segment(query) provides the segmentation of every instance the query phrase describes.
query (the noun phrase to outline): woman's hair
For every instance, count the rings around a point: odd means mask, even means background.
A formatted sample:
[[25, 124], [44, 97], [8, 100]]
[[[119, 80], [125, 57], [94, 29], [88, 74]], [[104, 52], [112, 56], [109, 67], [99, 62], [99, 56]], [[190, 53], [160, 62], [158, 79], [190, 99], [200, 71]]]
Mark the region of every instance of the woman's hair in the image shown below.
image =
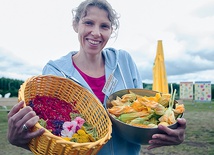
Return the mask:
[[104, 10], [108, 13], [108, 18], [110, 21], [112, 25], [114, 31], [116, 31], [119, 27], [119, 17], [115, 10], [112, 7], [106, 0], [86, 0], [82, 2], [77, 8], [72, 10], [73, 16], [73, 18], [74, 22], [78, 23], [82, 17], [84, 17], [87, 15], [87, 11], [88, 7], [94, 6]]

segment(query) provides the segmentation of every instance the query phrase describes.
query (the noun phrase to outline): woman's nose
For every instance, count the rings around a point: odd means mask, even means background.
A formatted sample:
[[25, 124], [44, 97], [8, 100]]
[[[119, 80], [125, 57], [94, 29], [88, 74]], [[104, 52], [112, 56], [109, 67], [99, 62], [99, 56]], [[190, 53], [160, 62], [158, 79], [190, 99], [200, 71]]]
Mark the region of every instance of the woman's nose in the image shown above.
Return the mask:
[[101, 33], [99, 27], [95, 26], [92, 30], [91, 34], [95, 37], [100, 37], [101, 35]]

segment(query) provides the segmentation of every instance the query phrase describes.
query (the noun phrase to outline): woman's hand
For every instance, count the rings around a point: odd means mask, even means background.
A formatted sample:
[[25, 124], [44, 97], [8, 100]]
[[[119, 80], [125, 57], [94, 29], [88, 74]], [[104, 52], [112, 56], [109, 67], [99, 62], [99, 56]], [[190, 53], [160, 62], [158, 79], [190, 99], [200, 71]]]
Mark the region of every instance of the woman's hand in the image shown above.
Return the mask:
[[[21, 101], [12, 108], [8, 115], [8, 140], [11, 144], [28, 149], [27, 143], [28, 144], [32, 138], [39, 136], [43, 134], [45, 130], [44, 129], [40, 129], [34, 132], [30, 132], [31, 128], [38, 122], [39, 118], [36, 114], [32, 109], [31, 107], [27, 106], [23, 108], [25, 102]], [[26, 125], [25, 126], [25, 127], [22, 126]]]
[[180, 144], [184, 141], [185, 137], [186, 120], [183, 118], [178, 118], [177, 120], [179, 124], [177, 129], [171, 129], [167, 127], [162, 125], [158, 126], [158, 128], [166, 133], [167, 134], [154, 134], [149, 142], [150, 146], [146, 149], [151, 149], [163, 146], [176, 145]]

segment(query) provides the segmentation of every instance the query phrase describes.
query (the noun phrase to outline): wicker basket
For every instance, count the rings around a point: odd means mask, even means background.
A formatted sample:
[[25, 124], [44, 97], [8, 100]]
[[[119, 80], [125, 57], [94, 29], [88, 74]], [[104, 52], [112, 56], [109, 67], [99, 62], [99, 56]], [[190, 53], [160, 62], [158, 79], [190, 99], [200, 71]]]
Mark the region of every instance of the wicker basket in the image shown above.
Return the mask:
[[[87, 155], [96, 154], [102, 147], [111, 137], [112, 129], [112, 125], [109, 117], [106, 111], [98, 99], [89, 91], [71, 80], [61, 77], [50, 75], [38, 75], [40, 76], [35, 76], [25, 81], [21, 86], [19, 91], [19, 95], [18, 100], [24, 100], [27, 105], [31, 99], [35, 98], [36, 95], [53, 97], [57, 97], [58, 99], [63, 100], [69, 103], [76, 101], [75, 108], [85, 117], [86, 121], [96, 127], [98, 132], [99, 140], [94, 142], [82, 143], [78, 143], [67, 141], [59, 137], [54, 135], [46, 129], [45, 133], [39, 137], [32, 139], [29, 145], [30, 150], [35, 154], [62, 155], [68, 155], [66, 154], [73, 155]], [[42, 127], [38, 122], [32, 130], [35, 131]]]

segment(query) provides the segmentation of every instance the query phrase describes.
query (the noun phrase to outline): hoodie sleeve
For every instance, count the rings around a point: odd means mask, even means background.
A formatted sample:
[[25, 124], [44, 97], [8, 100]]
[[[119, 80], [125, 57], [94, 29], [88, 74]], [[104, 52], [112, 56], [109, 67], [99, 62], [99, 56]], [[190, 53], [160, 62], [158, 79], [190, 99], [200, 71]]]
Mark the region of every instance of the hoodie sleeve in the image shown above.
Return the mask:
[[[129, 53], [125, 51], [121, 50], [120, 51], [120, 55], [124, 57], [123, 58], [121, 57], [120, 56], [119, 63], [120, 61], [119, 65], [120, 63], [122, 73], [125, 77], [125, 79], [127, 79], [126, 76], [130, 75], [134, 86], [134, 88], [142, 88], [142, 80], [139, 72], [135, 62], [134, 61]], [[129, 83], [129, 81], [125, 81], [128, 83]]]
[[134, 61], [130, 55], [129, 56], [130, 61], [129, 65], [130, 63], [131, 72], [133, 76], [133, 81], [136, 88], [142, 88], [142, 80], [139, 72], [135, 62]]

